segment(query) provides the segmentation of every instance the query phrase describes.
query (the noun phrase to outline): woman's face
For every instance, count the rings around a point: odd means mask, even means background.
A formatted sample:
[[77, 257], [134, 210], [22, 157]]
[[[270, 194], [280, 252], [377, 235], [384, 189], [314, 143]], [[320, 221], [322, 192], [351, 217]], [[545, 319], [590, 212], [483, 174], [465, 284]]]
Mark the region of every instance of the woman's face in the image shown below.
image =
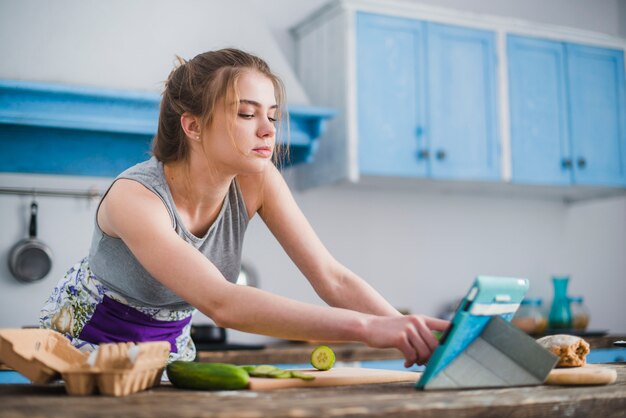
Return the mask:
[[274, 88], [272, 81], [262, 74], [255, 71], [245, 71], [240, 77], [236, 86], [240, 102], [232, 105], [237, 109], [233, 119], [232, 107], [225, 106], [223, 100], [219, 101], [216, 107], [213, 122], [209, 128], [202, 135], [205, 156], [213, 164], [228, 174], [235, 174], [257, 173], [263, 171], [267, 164], [271, 164], [271, 160], [274, 149], [276, 132], [275, 121], [277, 110]]

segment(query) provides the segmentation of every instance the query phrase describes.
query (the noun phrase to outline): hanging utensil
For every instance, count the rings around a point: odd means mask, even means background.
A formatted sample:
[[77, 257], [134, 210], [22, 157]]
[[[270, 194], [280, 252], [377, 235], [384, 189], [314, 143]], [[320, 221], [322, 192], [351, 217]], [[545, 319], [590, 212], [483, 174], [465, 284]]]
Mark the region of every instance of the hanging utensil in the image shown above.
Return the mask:
[[9, 255], [9, 268], [14, 277], [19, 280], [25, 282], [33, 282], [43, 279], [51, 270], [53, 257], [51, 249], [45, 244], [37, 239], [37, 221], [38, 205], [33, 197], [30, 210], [29, 238], [19, 241], [12, 249]]

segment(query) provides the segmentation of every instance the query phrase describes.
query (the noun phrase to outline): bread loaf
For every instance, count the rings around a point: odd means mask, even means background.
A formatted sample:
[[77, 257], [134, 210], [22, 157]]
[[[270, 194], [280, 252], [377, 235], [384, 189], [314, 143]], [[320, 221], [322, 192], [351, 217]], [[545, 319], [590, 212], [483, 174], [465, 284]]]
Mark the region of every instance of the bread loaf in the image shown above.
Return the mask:
[[539, 344], [559, 357], [559, 361], [556, 367], [579, 367], [586, 364], [586, 355], [590, 352], [589, 344], [584, 340], [582, 338], [570, 335], [560, 334], [543, 337], [537, 340]]

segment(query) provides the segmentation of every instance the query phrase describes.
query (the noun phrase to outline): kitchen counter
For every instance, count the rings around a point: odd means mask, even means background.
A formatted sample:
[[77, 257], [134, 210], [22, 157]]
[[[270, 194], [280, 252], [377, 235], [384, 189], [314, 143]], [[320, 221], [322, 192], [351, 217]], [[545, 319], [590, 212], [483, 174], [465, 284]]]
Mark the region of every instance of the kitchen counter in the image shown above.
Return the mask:
[[[198, 351], [197, 360], [203, 362], [217, 362], [237, 364], [295, 364], [310, 363], [310, 354], [317, 344], [290, 342], [282, 342], [268, 345], [264, 349], [248, 350], [206, 351]], [[326, 343], [332, 348], [336, 355], [336, 360], [340, 362], [356, 362], [386, 360], [396, 360], [402, 358], [401, 353], [394, 349], [375, 349], [359, 343]], [[626, 340], [626, 336], [614, 336], [590, 337], [583, 337], [589, 343], [592, 349], [603, 348], [613, 348], [612, 341]]]
[[316, 346], [322, 344], [327, 345], [332, 348], [336, 356], [336, 361], [343, 362], [350, 362], [374, 360], [389, 360], [401, 358], [401, 353], [394, 349], [374, 349], [359, 343], [322, 343], [316, 344], [308, 343], [281, 342], [273, 344], [268, 344], [265, 349], [245, 350], [205, 351], [198, 351], [197, 360], [203, 362], [217, 362], [237, 364], [263, 364], [267, 363], [276, 364], [290, 364], [309, 363], [311, 353]]
[[249, 417], [334, 417], [341, 416], [364, 417], [475, 417], [496, 416], [519, 417], [563, 416], [572, 417], [581, 416], [624, 417], [626, 413], [626, 363], [605, 365], [618, 371], [618, 379], [615, 384], [604, 386], [567, 387], [561, 386], [542, 386], [517, 388], [428, 392], [416, 391], [411, 383], [399, 383], [320, 388], [286, 389], [265, 392], [237, 391], [208, 392], [179, 390], [167, 385], [121, 398], [99, 396], [79, 397], [67, 396], [62, 385], [0, 385], [0, 417], [24, 418], [41, 417], [85, 418], [110, 416], [123, 417]]

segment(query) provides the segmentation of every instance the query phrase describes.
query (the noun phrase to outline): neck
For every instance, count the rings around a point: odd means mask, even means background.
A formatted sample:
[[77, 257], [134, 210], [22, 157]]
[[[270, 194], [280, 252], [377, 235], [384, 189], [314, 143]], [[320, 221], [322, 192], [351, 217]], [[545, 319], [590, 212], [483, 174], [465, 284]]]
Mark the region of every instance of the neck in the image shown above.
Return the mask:
[[197, 213], [213, 213], [215, 209], [219, 210], [226, 195], [233, 179], [235, 175], [225, 175], [221, 174], [207, 166], [206, 161], [200, 162], [191, 158], [187, 161], [179, 161], [165, 164], [164, 168], [165, 172], [165, 177], [177, 207], [185, 208], [192, 217]]

